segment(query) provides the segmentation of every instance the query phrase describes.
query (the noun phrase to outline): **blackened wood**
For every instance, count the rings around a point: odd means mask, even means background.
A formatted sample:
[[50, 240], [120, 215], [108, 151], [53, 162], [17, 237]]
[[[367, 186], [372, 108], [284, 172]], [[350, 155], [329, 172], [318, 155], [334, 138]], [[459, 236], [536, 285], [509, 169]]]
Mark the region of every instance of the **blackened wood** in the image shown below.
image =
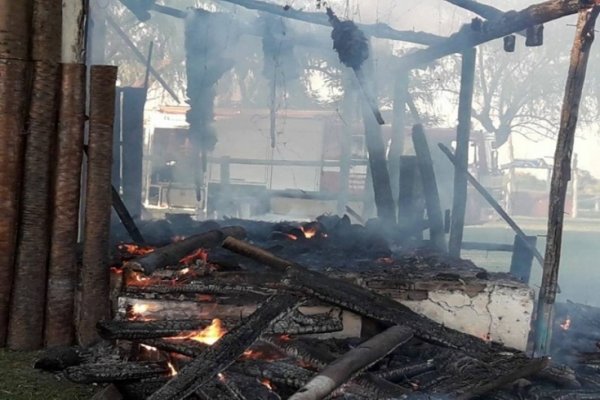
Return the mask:
[[529, 244], [524, 244], [521, 236], [515, 235], [510, 267], [510, 273], [519, 280], [527, 285], [529, 283], [534, 255], [530, 249], [536, 247], [537, 241], [537, 236], [527, 236], [526, 239]]
[[[474, 176], [467, 171], [467, 179], [482, 196], [507, 223], [513, 230], [516, 234], [522, 238], [528, 237], [525, 233], [500, 205], [494, 198], [477, 180]], [[443, 144], [439, 143], [438, 146], [442, 151], [456, 167], [455, 158], [451, 150]], [[528, 246], [540, 264], [543, 264], [543, 257], [535, 247]], [[526, 239], [523, 243], [527, 243]]]
[[576, 372], [571, 368], [565, 365], [553, 363], [534, 375], [534, 378], [554, 383], [560, 387], [574, 389], [581, 388], [581, 384], [578, 380]]
[[109, 287], [110, 278], [109, 269], [109, 234], [112, 197], [111, 192], [111, 166], [115, 92], [115, 86], [118, 68], [110, 66], [92, 66], [90, 74], [90, 97], [89, 136], [87, 166], [87, 178], [83, 257], [76, 313], [76, 340], [83, 345], [88, 345], [99, 338], [95, 328], [97, 322], [110, 318]]
[[293, 395], [289, 400], [319, 400], [324, 398], [355, 375], [364, 370], [390, 353], [397, 347], [405, 343], [412, 338], [412, 332], [407, 328], [399, 326], [394, 326], [375, 336], [348, 352], [326, 367]]
[[228, 333], [182, 369], [172, 380], [151, 396], [148, 400], [178, 399], [185, 398], [232, 364], [265, 331], [273, 320], [287, 313], [298, 304], [300, 300], [296, 296], [286, 295], [272, 297], [266, 301], [252, 314], [239, 325]]
[[503, 13], [501, 17], [483, 23], [482, 29], [478, 31], [471, 29], [470, 24], [463, 25], [458, 31], [442, 42], [406, 55], [399, 59], [399, 70], [414, 68], [419, 65], [428, 63], [445, 56], [461, 52], [466, 49], [515, 32], [521, 31], [532, 25], [545, 23], [565, 16], [577, 13], [580, 7], [580, 0], [548, 0], [528, 7], [521, 10]]
[[443, 215], [441, 209], [439, 194], [430, 151], [422, 124], [415, 124], [412, 130], [412, 137], [413, 143], [417, 157], [417, 162], [421, 179], [421, 182], [425, 199], [430, 232], [430, 238], [435, 248], [441, 251], [446, 251], [447, 249], [445, 236]]
[[[9, 318], [10, 299], [13, 282], [14, 262], [16, 247], [21, 191], [21, 180], [23, 169], [23, 152], [26, 114], [29, 100], [28, 88], [29, 84], [27, 79], [29, 66], [28, 62], [17, 60], [0, 60], [0, 117], [0, 182], [0, 266], [0, 332], [0, 347], [5, 347]], [[25, 3], [17, 3], [10, 1], [0, 2], [0, 19], [3, 27], [0, 31], [0, 38], [17, 32], [7, 32], [4, 27], [20, 19], [14, 12], [20, 12]], [[0, 47], [5, 44], [4, 40], [0, 39]], [[15, 36], [18, 44], [22, 40]], [[5, 49], [0, 49], [0, 54], [4, 53]], [[24, 23], [25, 28], [29, 25]]]
[[428, 360], [428, 361], [397, 368], [389, 368], [381, 371], [375, 372], [377, 376], [382, 378], [393, 382], [405, 380], [419, 374], [434, 370], [436, 366], [433, 360]]
[[122, 400], [123, 396], [115, 384], [110, 384], [106, 386], [94, 395], [90, 400]]
[[423, 218], [423, 210], [420, 206], [419, 195], [422, 193], [420, 189], [419, 179], [418, 164], [416, 156], [403, 156], [400, 158], [398, 206], [398, 223], [401, 231], [410, 237], [415, 236], [422, 240], [422, 230], [418, 227]]
[[123, 193], [123, 200], [129, 211], [133, 216], [138, 218], [141, 216], [142, 204], [142, 186], [143, 176], [142, 172], [143, 162], [144, 138], [144, 109], [146, 102], [147, 91], [146, 88], [139, 88], [125, 87], [120, 90], [122, 94], [122, 113], [121, 117], [122, 135], [122, 154], [124, 155], [121, 161], [122, 167], [122, 177], [121, 182]]
[[191, 236], [185, 239], [157, 249], [153, 252], [128, 262], [125, 267], [142, 271], [147, 274], [151, 274], [157, 269], [172, 265], [177, 265], [182, 258], [198, 249], [219, 246], [227, 236], [232, 236], [238, 238], [244, 238], [246, 234], [245, 230], [240, 227], [226, 227], [219, 230], [215, 230]]
[[594, 39], [594, 29], [597, 17], [600, 12], [600, 6], [596, 5], [590, 10], [582, 9], [579, 14], [575, 38], [571, 53], [570, 63], [563, 102], [559, 132], [556, 147], [549, 199], [549, 209], [546, 248], [543, 266], [542, 281], [538, 297], [538, 307], [536, 319], [535, 350], [538, 354], [548, 354], [552, 334], [553, 314], [553, 308], [558, 288], [558, 278], [560, 263], [563, 225], [566, 195], [568, 183], [571, 178], [571, 161], [578, 118], [580, 102], [584, 84], [591, 45]]
[[52, 195], [54, 207], [51, 235], [51, 244], [49, 261], [44, 333], [44, 344], [49, 347], [73, 344], [74, 337], [74, 306], [76, 285], [78, 280], [77, 257], [77, 248], [81, 169], [83, 154], [83, 142], [85, 119], [86, 87], [86, 67], [82, 64], [63, 64], [56, 160]]
[[294, 335], [328, 333], [343, 331], [343, 321], [341, 313], [335, 316], [333, 312], [310, 315], [306, 315], [301, 313], [297, 310], [293, 310], [291, 313], [273, 322], [267, 333], [276, 334], [281, 334]]
[[[217, 386], [222, 387], [226, 390], [229, 395], [228, 400], [281, 400], [278, 394], [269, 388], [263, 383], [252, 377], [228, 371], [222, 375], [222, 379], [218, 379]], [[204, 387], [195, 392], [197, 393], [205, 388]], [[211, 397], [206, 400], [213, 400]]]
[[46, 371], [53, 372], [61, 371], [69, 367], [81, 364], [84, 360], [85, 356], [81, 348], [73, 347], [67, 347], [61, 346], [48, 349], [34, 364], [34, 368]]
[[467, 177], [465, 171], [468, 170], [470, 139], [472, 106], [476, 60], [476, 49], [472, 48], [462, 52], [461, 77], [458, 112], [458, 125], [457, 129], [455, 159], [460, 168], [455, 168], [454, 175], [453, 200], [451, 218], [451, 226], [448, 246], [450, 255], [456, 257], [460, 257], [465, 219], [467, 200]]
[[112, 205], [119, 218], [133, 241], [134, 241], [138, 244], [145, 244], [145, 241], [130, 213], [118, 192], [113, 185], [111, 185]]
[[230, 370], [242, 373], [253, 377], [267, 379], [275, 384], [282, 384], [293, 388], [298, 389], [308, 382], [315, 374], [314, 372], [296, 365], [281, 361], [250, 360], [246, 361], [238, 362], [228, 369]]
[[390, 298], [343, 280], [332, 278], [321, 273], [309, 270], [300, 265], [278, 257], [267, 251], [231, 237], [223, 241], [223, 247], [250, 258], [276, 269], [287, 271], [288, 277], [285, 281], [289, 288], [300, 291], [308, 295], [354, 312], [360, 315], [375, 319], [391, 325], [402, 325], [407, 326], [414, 330], [416, 336], [426, 341], [447, 347], [461, 350], [476, 357], [484, 359], [492, 359], [496, 356], [492, 346], [481, 339], [449, 329], [429, 319], [414, 312], [403, 305]]
[[[33, 80], [33, 90], [29, 114], [29, 127], [26, 142], [21, 201], [21, 212], [10, 313], [7, 345], [13, 350], [31, 350], [40, 348], [43, 343], [43, 330], [48, 256], [49, 252], [51, 213], [50, 201], [51, 163], [56, 133], [58, 110], [58, 91], [60, 75], [59, 64], [41, 61], [34, 63]], [[52, 35], [52, 31], [43, 34]]]
[[97, 325], [98, 330], [101, 337], [108, 340], [122, 339], [133, 340], [176, 336], [186, 331], [194, 331], [203, 329], [211, 324], [213, 320], [172, 320], [150, 321], [134, 321], [125, 320], [123, 321], [100, 321]]
[[372, 113], [368, 112], [368, 107], [366, 99], [362, 104], [362, 112], [365, 131], [365, 137], [369, 161], [369, 169], [371, 174], [375, 203], [377, 210], [377, 216], [387, 223], [395, 224], [396, 218], [396, 214], [386, 157], [386, 150], [382, 135], [381, 127], [374, 118]]
[[174, 340], [164, 339], [141, 339], [142, 343], [147, 345], [164, 351], [181, 354], [190, 357], [199, 357], [208, 346], [209, 345], [189, 339]]
[[125, 381], [131, 381], [170, 375], [170, 369], [166, 363], [144, 362], [120, 362], [118, 363], [109, 363], [87, 364], [67, 368], [64, 375], [71, 381], [77, 383], [99, 383]]

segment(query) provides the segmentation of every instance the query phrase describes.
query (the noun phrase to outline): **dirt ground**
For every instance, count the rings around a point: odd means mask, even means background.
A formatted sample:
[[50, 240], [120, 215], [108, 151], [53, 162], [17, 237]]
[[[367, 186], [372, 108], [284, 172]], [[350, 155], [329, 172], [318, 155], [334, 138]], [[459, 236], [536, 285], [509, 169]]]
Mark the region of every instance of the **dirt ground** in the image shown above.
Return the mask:
[[11, 352], [0, 349], [0, 400], [37, 400], [41, 399], [48, 400], [89, 400], [99, 388], [96, 386], [86, 386], [73, 384], [63, 378], [59, 378], [55, 375], [38, 371], [33, 368], [36, 359], [40, 353], [38, 352]]

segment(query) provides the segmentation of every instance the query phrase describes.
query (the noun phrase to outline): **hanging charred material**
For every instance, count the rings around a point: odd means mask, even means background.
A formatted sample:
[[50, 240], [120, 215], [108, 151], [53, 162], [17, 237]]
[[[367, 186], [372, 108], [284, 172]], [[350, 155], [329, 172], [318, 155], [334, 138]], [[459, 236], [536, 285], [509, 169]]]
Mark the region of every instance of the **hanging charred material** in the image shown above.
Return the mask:
[[[238, 34], [235, 28], [235, 23], [222, 13], [208, 13], [202, 10], [195, 9], [190, 11], [185, 21], [185, 39], [187, 82], [187, 102], [190, 107], [186, 115], [186, 120], [189, 124], [189, 130], [190, 140], [194, 149], [194, 156], [198, 162], [194, 169], [197, 201], [203, 201], [204, 174], [207, 166], [206, 154], [214, 149], [217, 140], [213, 125], [214, 115], [214, 103], [216, 95], [216, 84], [221, 77], [233, 67], [233, 61], [225, 56], [225, 51], [232, 41], [237, 40]], [[199, 162], [200, 153], [203, 161]]]
[[333, 28], [331, 35], [333, 42], [333, 47], [337, 53], [340, 61], [344, 65], [353, 69], [369, 106], [378, 124], [384, 125], [385, 123], [377, 105], [376, 99], [371, 90], [367, 82], [362, 67], [364, 63], [369, 57], [369, 44], [367, 39], [363, 32], [358, 28], [354, 22], [349, 20], [341, 21], [334, 13], [330, 7], [326, 9], [330, 24]]
[[503, 47], [505, 52], [513, 52], [515, 51], [516, 43], [516, 36], [512, 34], [508, 35], [503, 38]]
[[4, 0], [0, 2], [0, 166], [0, 237], [0, 347], [5, 346], [9, 314], [9, 307], [13, 276], [14, 255], [16, 250], [16, 244], [22, 170], [22, 155], [26, 116], [29, 98], [27, 85], [31, 16], [31, 0], [16, 1]]
[[558, 288], [558, 283], [566, 193], [568, 184], [571, 177], [571, 160], [578, 117], [579, 107], [585, 79], [590, 50], [594, 37], [594, 29], [597, 17], [600, 12], [600, 6], [597, 5], [590, 9], [582, 9], [579, 13], [576, 34], [571, 53], [571, 57], [562, 109], [560, 125], [554, 159], [554, 165], [550, 192], [547, 242], [543, 266], [542, 283], [539, 293], [536, 323], [535, 344], [535, 351], [539, 354], [548, 353], [552, 335], [553, 309]]
[[261, 25], [262, 35], [262, 46], [264, 58], [263, 71], [263, 76], [269, 81], [270, 103], [270, 129], [271, 147], [274, 148], [276, 143], [276, 127], [277, 95], [279, 85], [287, 80], [291, 81], [298, 78], [298, 67], [295, 61], [293, 42], [289, 38], [288, 29], [284, 22], [284, 19], [268, 15], [263, 15], [258, 19]]
[[528, 47], [537, 47], [543, 45], [543, 34], [544, 26], [542, 24], [530, 26], [526, 30], [526, 40], [525, 45]]
[[22, 206], [17, 247], [14, 282], [11, 302], [8, 337], [8, 344], [11, 349], [28, 350], [40, 348], [43, 342], [43, 328], [48, 257], [49, 253], [51, 215], [50, 199], [51, 163], [56, 133], [58, 110], [58, 92], [60, 73], [62, 18], [62, 1], [58, 0], [47, 1], [37, 0], [33, 2], [32, 33], [33, 85], [31, 102], [29, 110], [29, 127], [26, 138], [22, 194], [21, 202]]
[[71, 344], [74, 338], [73, 313], [75, 288], [77, 283], [77, 247], [81, 167], [83, 156], [83, 142], [85, 118], [86, 78], [86, 69], [85, 64], [63, 64], [57, 150], [56, 158], [55, 185], [53, 192], [54, 212], [51, 237], [45, 322], [45, 345], [50, 346]]
[[76, 333], [78, 342], [83, 345], [89, 345], [99, 337], [95, 328], [97, 322], [110, 317], [109, 292], [109, 239], [111, 204], [111, 164], [115, 93], [115, 86], [118, 68], [110, 66], [92, 66], [90, 74], [90, 96], [89, 139], [88, 148], [86, 204], [84, 233], [85, 237], [83, 257], [76, 314]]

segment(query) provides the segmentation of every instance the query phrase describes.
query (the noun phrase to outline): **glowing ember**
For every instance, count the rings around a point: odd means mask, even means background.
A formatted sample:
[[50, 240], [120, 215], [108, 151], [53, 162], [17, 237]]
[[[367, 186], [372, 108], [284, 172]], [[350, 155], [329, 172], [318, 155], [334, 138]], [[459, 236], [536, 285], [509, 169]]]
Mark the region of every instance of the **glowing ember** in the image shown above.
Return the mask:
[[138, 245], [134, 244], [123, 243], [118, 246], [119, 250], [134, 256], [142, 256], [150, 253], [154, 251], [155, 249], [151, 247], [143, 246]]
[[189, 255], [182, 258], [179, 262], [180, 263], [185, 265], [189, 265], [199, 259], [205, 262], [207, 261], [208, 254], [207, 253], [204, 249], [198, 249], [193, 253]]
[[123, 269], [122, 269], [118, 267], [111, 267], [110, 270], [112, 274], [116, 274], [119, 275], [123, 273]]
[[317, 228], [314, 226], [301, 226], [301, 229], [306, 239], [310, 239], [314, 237], [315, 237], [318, 232]]
[[571, 326], [571, 320], [569, 316], [568, 315], [564, 322], [560, 324], [560, 327], [564, 330], [569, 330]]
[[297, 236], [296, 236], [292, 234], [290, 234], [284, 233], [284, 235], [288, 238], [292, 240], [296, 240], [298, 239]]
[[170, 371], [170, 376], [174, 376], [177, 375], [177, 371], [171, 362], [168, 362], [168, 367]]
[[149, 306], [146, 304], [141, 304], [137, 303], [132, 306], [132, 313], [141, 315], [145, 313], [149, 310]]
[[187, 267], [179, 271], [180, 274], [187, 274], [190, 270], [190, 268], [187, 268]]
[[140, 346], [144, 349], [149, 351], [154, 352], [158, 351], [158, 349], [154, 347], [144, 344], [140, 344]]
[[268, 388], [268, 389], [272, 391], [273, 389], [273, 387], [271, 383], [268, 379], [265, 378], [261, 380], [261, 384]]
[[222, 373], [218, 373], [217, 375], [219, 380], [222, 382], [224, 382], [226, 380], [224, 375]]

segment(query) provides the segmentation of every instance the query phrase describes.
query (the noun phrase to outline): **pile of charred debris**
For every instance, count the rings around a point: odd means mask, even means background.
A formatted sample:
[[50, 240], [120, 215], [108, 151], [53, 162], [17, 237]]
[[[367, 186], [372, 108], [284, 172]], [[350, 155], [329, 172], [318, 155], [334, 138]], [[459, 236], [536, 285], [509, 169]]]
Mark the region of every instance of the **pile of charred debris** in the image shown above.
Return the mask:
[[[380, 268], [390, 275], [418, 269], [446, 267], [445, 279], [452, 279], [453, 268], [466, 268], [469, 263], [421, 248], [396, 248], [393, 252], [378, 227], [353, 225], [348, 218], [326, 216], [309, 223], [272, 223], [236, 220], [199, 223], [185, 219], [177, 221], [178, 237], [163, 225], [164, 234], [151, 240], [162, 247], [119, 244], [111, 267], [114, 320], [98, 323], [99, 344], [88, 348], [53, 349], [39, 360], [36, 367], [60, 373], [73, 382], [109, 384], [126, 399], [301, 399], [590, 399], [600, 399], [600, 310], [576, 304], [562, 304], [557, 311], [554, 357], [535, 358], [495, 342], [451, 330], [360, 284], [336, 277], [336, 269], [361, 271], [367, 268]], [[361, 337], [334, 337], [344, 329], [343, 309], [363, 318]], [[471, 264], [480, 279], [486, 279], [487, 273]], [[310, 314], [303, 311], [311, 307], [325, 311]]]

